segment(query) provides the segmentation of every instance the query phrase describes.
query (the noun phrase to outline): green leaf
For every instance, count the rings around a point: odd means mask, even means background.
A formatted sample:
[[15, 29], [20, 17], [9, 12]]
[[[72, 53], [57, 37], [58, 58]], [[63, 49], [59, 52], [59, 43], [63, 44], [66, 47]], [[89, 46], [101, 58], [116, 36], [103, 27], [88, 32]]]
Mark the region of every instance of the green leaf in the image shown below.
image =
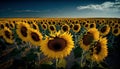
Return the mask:
[[73, 50], [75, 58], [77, 58], [81, 57], [82, 53], [82, 50], [79, 46], [77, 47]]

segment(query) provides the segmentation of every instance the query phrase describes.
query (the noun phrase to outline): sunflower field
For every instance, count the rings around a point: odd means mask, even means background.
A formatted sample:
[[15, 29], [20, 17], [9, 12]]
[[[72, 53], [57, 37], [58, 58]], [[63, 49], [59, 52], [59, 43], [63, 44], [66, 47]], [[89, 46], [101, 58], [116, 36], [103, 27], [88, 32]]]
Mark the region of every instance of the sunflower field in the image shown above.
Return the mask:
[[119, 44], [120, 38], [120, 19], [118, 18], [0, 18], [0, 68], [5, 69], [116, 69], [118, 68], [120, 64], [119, 60], [120, 56], [120, 42]]

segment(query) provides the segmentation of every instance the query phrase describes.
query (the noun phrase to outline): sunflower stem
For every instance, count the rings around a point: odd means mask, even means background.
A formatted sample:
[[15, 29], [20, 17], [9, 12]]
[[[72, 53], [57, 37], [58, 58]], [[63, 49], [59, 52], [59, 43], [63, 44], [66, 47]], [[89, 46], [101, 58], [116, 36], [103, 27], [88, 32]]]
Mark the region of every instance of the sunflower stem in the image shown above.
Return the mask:
[[41, 52], [39, 52], [37, 53], [38, 59], [38, 68], [40, 68], [40, 56]]
[[57, 69], [58, 58], [57, 60], [56, 58], [56, 69]]
[[83, 51], [82, 54], [80, 62], [81, 67], [84, 67], [84, 58], [85, 60], [84, 55], [85, 51]]
[[90, 65], [90, 69], [94, 68], [93, 67], [93, 61], [91, 61]]
[[17, 49], [19, 49], [19, 48], [16, 42], [14, 40], [14, 43]]

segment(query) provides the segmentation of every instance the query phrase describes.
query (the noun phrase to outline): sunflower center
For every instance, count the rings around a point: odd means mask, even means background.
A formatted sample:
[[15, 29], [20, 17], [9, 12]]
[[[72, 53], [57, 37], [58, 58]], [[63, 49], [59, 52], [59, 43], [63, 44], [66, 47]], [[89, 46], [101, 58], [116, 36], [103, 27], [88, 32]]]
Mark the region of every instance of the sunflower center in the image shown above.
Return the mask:
[[97, 44], [95, 46], [96, 54], [99, 54], [101, 51], [101, 45], [98, 41]]
[[74, 27], [72, 26], [74, 25], [70, 25], [70, 28]]
[[94, 24], [90, 24], [90, 28], [93, 28], [94, 26]]
[[10, 39], [10, 32], [9, 31], [5, 31], [5, 36]]
[[8, 23], [4, 24], [7, 25], [5, 26], [9, 28], [9, 24]]
[[63, 26], [63, 30], [66, 31], [68, 30], [68, 27], [67, 26]]
[[50, 26], [50, 30], [54, 31], [54, 27], [52, 26]]
[[88, 45], [90, 45], [93, 41], [94, 37], [92, 36], [94, 35], [88, 32], [86, 36], [85, 34], [83, 37], [83, 44]]
[[78, 30], [79, 28], [79, 26], [78, 25], [74, 25], [74, 30]]
[[55, 22], [52, 23], [55, 24]]
[[51, 22], [47, 22], [50, 24], [51, 24]]
[[36, 29], [37, 29], [35, 25], [33, 23], [33, 28]]
[[108, 26], [105, 26], [101, 28], [101, 32], [104, 33], [106, 31], [107, 27]]
[[117, 33], [118, 33], [118, 29], [116, 29], [112, 32]]
[[10, 26], [11, 27], [13, 28], [13, 25], [11, 23]]
[[114, 28], [118, 28], [118, 24], [114, 26], [116, 27]]
[[2, 23], [1, 25], [1, 29], [4, 29], [4, 25]]
[[88, 27], [88, 24], [86, 24], [85, 27]]
[[21, 34], [25, 37], [27, 37], [27, 28], [23, 26], [22, 25], [20, 32], [21, 30]]
[[43, 28], [46, 29], [46, 27], [47, 26], [43, 25]]
[[62, 51], [66, 46], [66, 40], [62, 38], [55, 37], [54, 40], [50, 40], [48, 43], [48, 48], [56, 52], [58, 51]]
[[33, 32], [32, 31], [31, 36], [34, 41], [40, 41], [39, 36], [37, 33]]

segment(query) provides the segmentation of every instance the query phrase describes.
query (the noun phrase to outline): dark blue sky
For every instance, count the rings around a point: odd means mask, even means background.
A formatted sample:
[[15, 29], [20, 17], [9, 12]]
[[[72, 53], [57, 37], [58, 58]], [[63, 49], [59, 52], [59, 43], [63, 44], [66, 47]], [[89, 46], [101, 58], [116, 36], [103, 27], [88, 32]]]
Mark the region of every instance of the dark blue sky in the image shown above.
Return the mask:
[[115, 0], [8, 0], [10, 1], [6, 0], [1, 0], [0, 3], [0, 17], [120, 17], [120, 15], [118, 15], [120, 12], [120, 2], [119, 2], [120, 0], [117, 3], [117, 5]]

